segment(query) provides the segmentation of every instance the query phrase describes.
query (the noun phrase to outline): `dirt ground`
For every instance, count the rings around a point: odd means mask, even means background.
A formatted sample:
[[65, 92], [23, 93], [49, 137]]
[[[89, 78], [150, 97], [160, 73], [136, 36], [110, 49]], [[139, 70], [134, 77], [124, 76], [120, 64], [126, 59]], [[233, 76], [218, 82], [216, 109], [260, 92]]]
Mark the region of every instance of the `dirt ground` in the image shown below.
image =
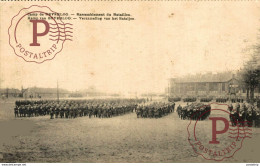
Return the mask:
[[[21, 163], [40, 162], [117, 162], [150, 162], [161, 162], [165, 163], [174, 162], [211, 162], [196, 154], [194, 152], [188, 141], [187, 125], [189, 124], [189, 120], [180, 120], [176, 112], [159, 119], [145, 119], [137, 118], [135, 113], [131, 113], [126, 115], [105, 119], [83, 117], [74, 119], [58, 119], [50, 120], [49, 116], [28, 118], [14, 118], [13, 109], [14, 105], [14, 101], [0, 101], [0, 162], [17, 162]], [[254, 128], [251, 140], [245, 140], [242, 148], [232, 158], [226, 159], [222, 162], [245, 162], [249, 163], [260, 162], [259, 156], [260, 152], [259, 144], [260, 132], [259, 128]], [[207, 120], [199, 123], [204, 123], [205, 128], [210, 127], [211, 122]], [[206, 131], [197, 131], [201, 133]]]

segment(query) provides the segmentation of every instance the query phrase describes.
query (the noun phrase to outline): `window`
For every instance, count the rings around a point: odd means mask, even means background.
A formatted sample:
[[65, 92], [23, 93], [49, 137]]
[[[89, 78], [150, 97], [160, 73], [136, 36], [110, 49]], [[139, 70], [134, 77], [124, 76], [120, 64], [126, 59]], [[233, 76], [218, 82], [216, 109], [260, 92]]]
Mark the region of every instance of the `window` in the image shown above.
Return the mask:
[[218, 89], [218, 84], [216, 83], [210, 83], [209, 86], [210, 91], [217, 91]]
[[198, 91], [206, 91], [206, 83], [198, 83], [197, 87]]
[[224, 82], [223, 84], [222, 82], [222, 91], [223, 91], [227, 90], [224, 88], [226, 87]]

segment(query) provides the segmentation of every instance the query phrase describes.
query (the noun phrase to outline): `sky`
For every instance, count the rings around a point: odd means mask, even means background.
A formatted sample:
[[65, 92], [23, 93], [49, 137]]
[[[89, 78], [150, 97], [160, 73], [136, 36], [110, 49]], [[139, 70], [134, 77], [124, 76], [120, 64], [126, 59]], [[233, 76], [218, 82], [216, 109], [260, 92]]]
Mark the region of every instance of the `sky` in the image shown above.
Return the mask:
[[172, 77], [178, 77], [190, 74], [239, 70], [248, 57], [242, 50], [257, 42], [257, 34], [260, 27], [260, 5], [258, 1], [224, 2], [148, 2], [142, 1], [134, 3], [127, 2], [89, 2], [84, 4], [69, 2], [39, 2], [39, 4], [50, 6], [55, 12], [84, 13], [128, 13], [136, 19], [132, 21], [97, 21], [73, 20], [73, 41], [66, 41], [63, 50], [52, 61], [48, 61], [41, 64], [29, 63], [16, 56], [8, 43], [8, 29], [12, 17], [17, 14], [20, 9], [29, 5], [24, 2], [17, 2], [15, 6], [11, 3], [1, 2], [0, 11], [0, 50], [0, 88], [16, 88], [37, 86], [38, 87], [56, 87], [57, 81], [60, 87], [70, 90], [77, 90], [86, 89], [90, 86], [94, 86], [98, 89], [107, 92], [135, 92], [139, 93], [152, 92], [163, 92], [167, 86], [167, 80]]

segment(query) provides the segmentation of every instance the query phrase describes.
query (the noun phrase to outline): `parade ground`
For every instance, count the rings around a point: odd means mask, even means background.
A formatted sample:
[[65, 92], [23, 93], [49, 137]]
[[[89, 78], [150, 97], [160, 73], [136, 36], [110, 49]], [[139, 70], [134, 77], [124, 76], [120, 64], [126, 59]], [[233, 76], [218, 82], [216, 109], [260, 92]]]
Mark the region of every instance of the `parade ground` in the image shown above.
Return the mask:
[[[161, 118], [156, 119], [142, 118], [137, 118], [135, 113], [131, 113], [124, 115], [105, 119], [99, 118], [80, 117], [75, 119], [50, 119], [50, 116], [45, 116], [26, 118], [14, 118], [14, 101], [1, 101], [0, 106], [0, 162], [17, 162], [21, 163], [42, 162], [128, 162], [132, 163], [135, 162], [161, 162], [165, 163], [174, 162], [214, 162], [205, 159], [194, 152], [188, 141], [187, 127], [190, 120], [181, 120], [175, 112]], [[253, 128], [252, 138], [244, 141], [243, 146], [233, 157], [222, 161], [223, 162], [259, 162], [260, 148], [256, 145], [260, 138], [260, 128]], [[204, 123], [205, 128], [211, 127], [211, 121], [207, 119], [198, 123]], [[184, 105], [187, 103], [177, 102], [176, 107], [180, 104]], [[224, 109], [225, 106], [220, 106], [212, 105], [212, 107], [220, 107]], [[205, 132], [204, 130], [199, 132]]]

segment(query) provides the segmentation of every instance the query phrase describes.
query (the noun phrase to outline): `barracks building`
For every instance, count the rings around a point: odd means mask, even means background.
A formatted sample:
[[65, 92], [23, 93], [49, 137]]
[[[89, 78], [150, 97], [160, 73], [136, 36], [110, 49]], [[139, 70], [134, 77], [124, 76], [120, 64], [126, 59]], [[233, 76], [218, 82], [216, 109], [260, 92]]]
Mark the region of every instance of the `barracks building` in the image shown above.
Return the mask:
[[[185, 77], [179, 78], [171, 78], [169, 81], [169, 87], [168, 92], [170, 97], [185, 97], [189, 96], [200, 97], [227, 97], [231, 96], [242, 97], [246, 97], [246, 89], [242, 87], [240, 87], [239, 82], [236, 78], [236, 75], [230, 72], [227, 72], [223, 73], [214, 74], [210, 73], [204, 74], [190, 75]], [[258, 94], [259, 96], [259, 88], [256, 88], [255, 92], [257, 97]]]

